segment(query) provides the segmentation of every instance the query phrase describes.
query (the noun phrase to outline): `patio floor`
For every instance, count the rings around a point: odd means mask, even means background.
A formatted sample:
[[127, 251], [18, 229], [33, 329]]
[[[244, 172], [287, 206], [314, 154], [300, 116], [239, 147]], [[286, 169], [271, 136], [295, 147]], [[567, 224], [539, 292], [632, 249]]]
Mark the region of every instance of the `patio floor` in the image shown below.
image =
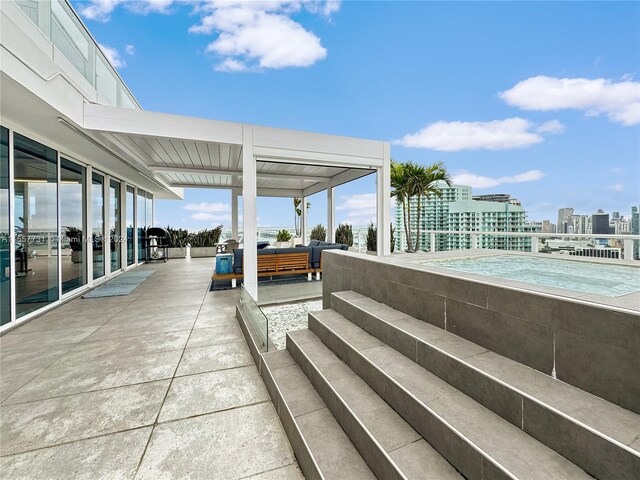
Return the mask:
[[92, 479], [103, 478], [216, 478], [303, 479], [289, 443], [235, 319], [238, 291], [208, 292], [209, 280], [213, 266], [211, 259], [191, 259], [139, 266], [155, 272], [128, 296], [73, 300], [4, 335], [0, 340], [0, 469], [4, 478]]

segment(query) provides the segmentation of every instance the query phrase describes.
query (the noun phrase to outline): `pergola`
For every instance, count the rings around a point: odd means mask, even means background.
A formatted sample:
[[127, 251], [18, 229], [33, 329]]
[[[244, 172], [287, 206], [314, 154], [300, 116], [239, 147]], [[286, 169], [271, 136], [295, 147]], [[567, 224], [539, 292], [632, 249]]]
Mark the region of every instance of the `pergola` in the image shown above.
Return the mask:
[[296, 197], [303, 199], [302, 233], [306, 231], [306, 198], [325, 189], [327, 193], [327, 224], [328, 240], [332, 242], [335, 229], [335, 204], [334, 187], [370, 174], [376, 173], [377, 223], [378, 256], [390, 254], [390, 144], [386, 142], [250, 125], [90, 104], [84, 104], [84, 129], [114, 152], [134, 162], [140, 173], [164, 189], [175, 192], [179, 197], [181, 188], [231, 189], [232, 207], [232, 236], [238, 239], [238, 196], [243, 196], [244, 276], [246, 285], [255, 285], [257, 281], [257, 196]]

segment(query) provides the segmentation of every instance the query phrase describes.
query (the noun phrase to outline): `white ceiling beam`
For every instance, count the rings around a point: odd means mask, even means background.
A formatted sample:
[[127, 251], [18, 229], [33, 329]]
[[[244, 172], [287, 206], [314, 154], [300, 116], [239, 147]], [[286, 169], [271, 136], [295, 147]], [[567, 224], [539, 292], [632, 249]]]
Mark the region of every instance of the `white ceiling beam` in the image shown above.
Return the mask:
[[[149, 169], [154, 172], [183, 173], [213, 175], [240, 177], [242, 176], [242, 171], [232, 170], [224, 170], [204, 168], [194, 167], [186, 167], [155, 165], [150, 165]], [[266, 179], [297, 179], [306, 182], [327, 182], [331, 177], [315, 176], [281, 173], [262, 173], [258, 172], [256, 177]]]
[[382, 166], [382, 159], [366, 157], [319, 152], [298, 150], [292, 150], [262, 146], [253, 148], [257, 161], [263, 161], [279, 163], [289, 163], [304, 164], [316, 166], [326, 166], [348, 168], [366, 168], [373, 169]]
[[[303, 196], [303, 190], [299, 189], [290, 189], [268, 188], [257, 188], [257, 195], [265, 197], [283, 197], [290, 198]], [[221, 186], [197, 184], [171, 183], [170, 186], [174, 188], [204, 188], [208, 189], [233, 190], [237, 191], [237, 187], [233, 186]]]

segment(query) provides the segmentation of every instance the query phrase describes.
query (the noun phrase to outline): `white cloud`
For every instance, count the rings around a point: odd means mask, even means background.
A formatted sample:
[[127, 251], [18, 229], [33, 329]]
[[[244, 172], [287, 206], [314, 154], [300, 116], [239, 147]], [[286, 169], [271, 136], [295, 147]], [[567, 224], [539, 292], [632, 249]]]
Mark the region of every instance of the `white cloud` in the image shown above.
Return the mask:
[[211, 213], [203, 212], [198, 212], [191, 215], [190, 218], [194, 220], [208, 221], [215, 222], [231, 222], [231, 215], [215, 215]]
[[449, 122], [441, 121], [433, 123], [413, 134], [406, 135], [395, 143], [406, 147], [423, 148], [440, 151], [452, 152], [456, 151], [485, 149], [490, 150], [506, 150], [527, 147], [542, 142], [544, 138], [531, 130], [535, 124], [525, 119], [515, 117], [502, 120], [497, 120], [486, 122], [465, 122], [457, 121]]
[[553, 111], [565, 109], [583, 110], [589, 116], [605, 115], [612, 121], [628, 126], [640, 124], [640, 82], [635, 82], [627, 76], [621, 82], [615, 82], [609, 79], [559, 78], [544, 76], [535, 76], [517, 83], [514, 87], [499, 94], [502, 99], [508, 104], [525, 110], [544, 111]]
[[539, 180], [547, 175], [539, 170], [531, 170], [529, 171], [512, 176], [494, 177], [487, 177], [466, 171], [462, 171], [452, 176], [454, 184], [467, 185], [476, 188], [490, 188], [501, 185], [534, 181]]
[[[218, 38], [207, 46], [206, 52], [218, 55], [222, 60], [215, 69], [221, 71], [231, 71], [235, 72], [256, 69], [276, 69], [288, 67], [307, 67], [326, 57], [327, 53], [319, 38], [289, 16], [298, 11], [304, 5], [299, 2], [276, 2], [211, 2], [200, 8], [206, 14], [202, 16], [200, 23], [191, 27], [190, 32], [208, 34], [219, 32]], [[320, 5], [316, 3], [308, 3], [314, 8], [306, 8], [314, 12], [319, 11]]]
[[122, 68], [126, 67], [126, 62], [120, 57], [120, 53], [116, 49], [102, 44], [98, 44], [100, 48], [108, 60], [114, 68]]
[[218, 202], [220, 203], [212, 203], [203, 202], [195, 204], [193, 203], [186, 204], [183, 208], [186, 210], [202, 212], [217, 213], [226, 212], [230, 212], [230, 208], [229, 204]]
[[621, 183], [615, 183], [617, 184], [610, 185], [609, 188], [611, 190], [618, 192], [622, 191], [624, 189], [624, 185]]
[[125, 51], [128, 55], [132, 56], [135, 55], [136, 49], [137, 48], [133, 45], [129, 44], [125, 46]]
[[357, 194], [341, 196], [341, 202], [336, 207], [336, 211], [345, 212], [342, 216], [345, 220], [342, 222], [357, 225], [363, 225], [367, 224], [371, 221], [376, 222], [376, 218], [377, 206], [375, 193], [369, 193], [365, 194]]
[[614, 167], [610, 169], [610, 172], [616, 174], [620, 174], [624, 172], [624, 169], [621, 167]]
[[303, 11], [328, 18], [340, 9], [341, 2], [337, 0], [277, 0], [257, 1], [235, 0], [210, 0], [198, 2], [187, 0], [92, 0], [78, 8], [81, 15], [89, 19], [108, 23], [115, 9], [121, 4], [128, 10], [136, 14], [161, 13], [167, 14], [174, 12], [178, 4], [188, 3], [192, 6], [194, 15], [199, 17], [199, 21], [188, 30], [192, 33], [207, 34], [217, 34], [217, 38], [206, 47], [206, 52], [216, 55], [221, 59], [215, 68], [219, 71], [235, 72], [292, 67], [307, 67], [327, 57], [327, 50], [322, 46], [320, 38], [291, 17]]
[[122, 3], [129, 11], [139, 14], [145, 15], [151, 13], [157, 13], [168, 14], [173, 12], [172, 6], [177, 3], [183, 3], [184, 0], [91, 0], [82, 4], [77, 7], [80, 14], [87, 19], [105, 23], [109, 21], [114, 10]]
[[561, 121], [555, 120], [550, 120], [540, 125], [536, 130], [539, 133], [545, 133], [556, 134], [563, 133], [566, 129], [565, 125], [560, 122]]

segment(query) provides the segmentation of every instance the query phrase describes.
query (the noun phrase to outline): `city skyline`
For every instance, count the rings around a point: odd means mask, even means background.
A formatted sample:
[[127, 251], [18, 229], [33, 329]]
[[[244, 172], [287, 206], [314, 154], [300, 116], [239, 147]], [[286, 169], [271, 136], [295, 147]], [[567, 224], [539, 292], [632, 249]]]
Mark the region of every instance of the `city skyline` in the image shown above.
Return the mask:
[[[558, 209], [569, 205], [589, 215], [599, 209], [629, 213], [630, 206], [638, 203], [640, 94], [637, 35], [640, 30], [640, 5], [633, 3], [468, 3], [463, 9], [448, 3], [405, 3], [323, 2], [306, 5], [293, 1], [266, 8], [263, 3], [229, 4], [224, 9], [203, 3], [200, 8], [177, 2], [72, 2], [145, 109], [393, 141], [392, 156], [397, 160], [429, 164], [443, 160], [458, 184], [472, 186], [477, 194], [508, 193], [521, 200], [531, 220], [555, 219]], [[158, 222], [197, 229], [229, 221], [229, 193], [225, 191], [187, 190], [185, 202], [158, 202]], [[337, 193], [337, 219], [364, 226], [372, 215], [375, 179], [370, 176]], [[290, 200], [259, 199], [258, 214], [262, 225], [286, 224]], [[310, 223], [325, 223], [324, 198], [311, 198]], [[248, 14], [249, 20], [233, 24], [224, 20], [233, 8]], [[288, 45], [279, 38], [295, 38]], [[581, 21], [573, 21], [579, 8]], [[152, 71], [156, 82], [147, 82]], [[383, 24], [386, 34], [378, 35]]]

